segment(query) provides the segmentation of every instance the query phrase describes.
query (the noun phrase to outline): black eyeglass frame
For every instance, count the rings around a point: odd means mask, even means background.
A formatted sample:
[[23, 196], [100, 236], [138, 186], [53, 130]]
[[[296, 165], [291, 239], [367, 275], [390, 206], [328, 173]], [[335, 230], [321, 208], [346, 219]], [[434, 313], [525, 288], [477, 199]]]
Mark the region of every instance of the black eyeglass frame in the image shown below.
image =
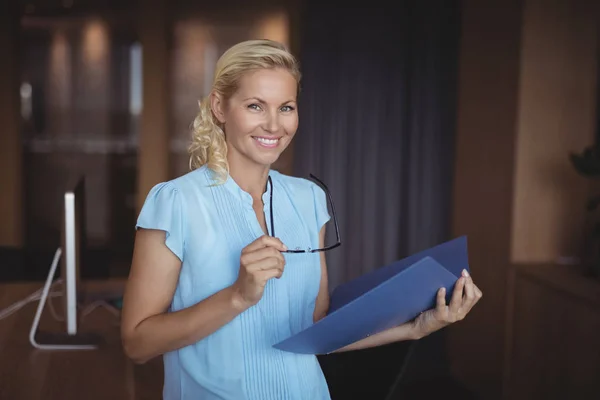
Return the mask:
[[[281, 252], [285, 253], [309, 253], [324, 252], [338, 247], [341, 245], [341, 241], [339, 232], [339, 228], [334, 205], [331, 195], [328, 188], [324, 182], [311, 173], [310, 176], [315, 182], [319, 184], [326, 194], [331, 208], [331, 216], [333, 220], [336, 234], [336, 243], [332, 245], [321, 248], [313, 249], [290, 249]], [[275, 236], [273, 212], [273, 184], [270, 176], [269, 175], [268, 180], [271, 187], [270, 196], [270, 219], [271, 231], [270, 229], [271, 236]]]

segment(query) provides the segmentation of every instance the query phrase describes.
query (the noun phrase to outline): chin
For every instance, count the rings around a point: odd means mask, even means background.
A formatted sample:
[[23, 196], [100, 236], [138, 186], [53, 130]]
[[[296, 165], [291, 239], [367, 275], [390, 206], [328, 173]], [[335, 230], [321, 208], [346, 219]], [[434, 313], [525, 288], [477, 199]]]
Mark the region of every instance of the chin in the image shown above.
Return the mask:
[[269, 156], [265, 155], [253, 155], [251, 158], [254, 163], [267, 167], [275, 163], [279, 158], [280, 154], [276, 154], [278, 155]]

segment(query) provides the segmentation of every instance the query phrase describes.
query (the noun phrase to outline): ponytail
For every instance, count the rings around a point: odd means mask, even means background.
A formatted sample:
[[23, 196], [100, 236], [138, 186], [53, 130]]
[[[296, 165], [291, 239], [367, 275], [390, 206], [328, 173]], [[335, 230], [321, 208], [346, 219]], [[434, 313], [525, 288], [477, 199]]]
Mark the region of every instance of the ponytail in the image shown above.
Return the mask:
[[192, 129], [192, 141], [189, 147], [190, 159], [190, 169], [194, 170], [206, 164], [212, 170], [216, 173], [219, 182], [223, 183], [227, 178], [229, 172], [227, 160], [227, 149], [224, 132], [215, 116], [212, 112], [209, 95], [199, 103], [199, 112], [193, 122]]

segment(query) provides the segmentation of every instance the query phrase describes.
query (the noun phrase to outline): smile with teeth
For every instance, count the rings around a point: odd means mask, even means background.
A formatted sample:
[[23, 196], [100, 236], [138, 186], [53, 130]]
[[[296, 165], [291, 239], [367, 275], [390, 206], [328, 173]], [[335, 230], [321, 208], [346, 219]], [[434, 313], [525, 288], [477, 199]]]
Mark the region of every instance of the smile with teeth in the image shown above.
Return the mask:
[[271, 138], [257, 137], [253, 137], [259, 144], [265, 147], [276, 147], [279, 141], [279, 138]]

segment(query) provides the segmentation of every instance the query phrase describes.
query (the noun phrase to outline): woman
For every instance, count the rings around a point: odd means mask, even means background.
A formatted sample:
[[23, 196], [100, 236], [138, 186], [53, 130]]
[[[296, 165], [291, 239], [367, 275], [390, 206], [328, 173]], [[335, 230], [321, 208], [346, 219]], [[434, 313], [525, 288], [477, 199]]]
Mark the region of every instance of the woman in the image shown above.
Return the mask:
[[[309, 326], [326, 315], [328, 310], [327, 271], [324, 252], [295, 254], [286, 252], [288, 248], [314, 248], [324, 246], [325, 224], [329, 219], [324, 190], [310, 181], [283, 175], [270, 168], [294, 137], [298, 124], [297, 98], [300, 76], [296, 60], [278, 42], [255, 40], [234, 45], [218, 61], [211, 94], [201, 102], [199, 114], [194, 122], [191, 156], [192, 171], [176, 179], [156, 185], [150, 192], [139, 215], [132, 266], [125, 294], [122, 321], [122, 338], [126, 355], [140, 363], [164, 354], [165, 379], [163, 393], [165, 399], [277, 399], [329, 399], [328, 387], [315, 356], [278, 351], [272, 345]], [[459, 279], [451, 303], [446, 305], [444, 291], [439, 291], [437, 307], [420, 315], [416, 320], [365, 339], [339, 350], [344, 351], [376, 346], [395, 341], [418, 339], [464, 317], [482, 295], [469, 276]]]

